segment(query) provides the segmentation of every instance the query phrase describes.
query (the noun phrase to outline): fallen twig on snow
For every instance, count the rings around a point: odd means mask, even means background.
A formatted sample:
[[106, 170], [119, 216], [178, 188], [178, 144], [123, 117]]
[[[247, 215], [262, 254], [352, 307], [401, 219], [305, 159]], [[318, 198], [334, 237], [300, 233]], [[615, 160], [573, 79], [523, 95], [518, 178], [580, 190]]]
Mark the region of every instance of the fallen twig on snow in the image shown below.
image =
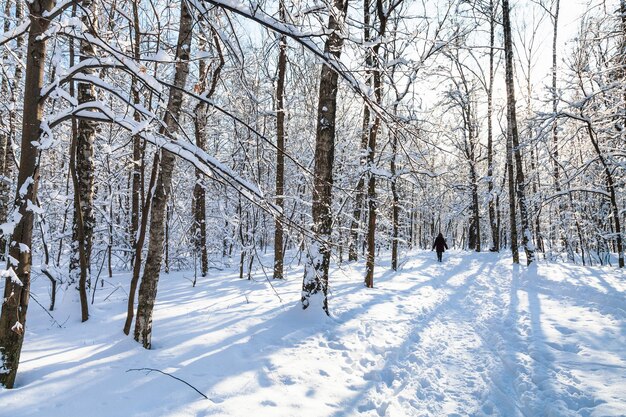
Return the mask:
[[195, 387], [184, 380], [175, 376], [171, 374], [157, 369], [151, 368], [132, 368], [134, 369], [129, 369], [125, 372], [136, 371], [147, 371], [148, 373], [153, 372], [158, 372], [162, 374], [166, 375], [185, 384], [194, 390], [203, 397], [208, 400], [214, 402], [214, 401], [210, 399], [204, 394]]

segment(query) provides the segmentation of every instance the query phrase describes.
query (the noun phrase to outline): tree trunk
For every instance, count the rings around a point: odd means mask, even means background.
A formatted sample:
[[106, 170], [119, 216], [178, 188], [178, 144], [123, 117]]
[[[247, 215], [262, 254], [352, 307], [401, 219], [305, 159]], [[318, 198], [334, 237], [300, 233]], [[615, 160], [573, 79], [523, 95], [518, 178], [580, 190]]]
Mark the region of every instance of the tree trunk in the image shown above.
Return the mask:
[[[193, 193], [193, 202], [192, 207], [194, 219], [194, 243], [196, 254], [200, 256], [201, 262], [201, 276], [206, 276], [208, 272], [208, 254], [206, 244], [207, 235], [206, 214], [206, 190], [202, 182], [204, 176], [200, 170], [196, 169], [196, 182]], [[208, 100], [212, 97], [217, 87], [221, 71], [225, 63], [218, 35], [212, 27], [211, 30], [215, 48], [219, 57], [219, 61], [211, 76], [211, 83], [208, 89], [208, 69], [205, 61], [201, 60], [199, 64], [199, 81], [196, 87], [197, 91], [205, 93]], [[196, 146], [202, 150], [206, 151], [207, 104], [202, 101], [197, 104], [195, 109], [194, 124], [196, 140]], [[198, 46], [202, 50], [205, 46], [205, 40], [199, 40]]]
[[625, 264], [624, 257], [624, 253], [619, 208], [617, 201], [617, 196], [615, 188], [615, 182], [608, 163], [602, 153], [596, 136], [590, 121], [587, 121], [587, 129], [590, 140], [601, 164], [604, 171], [607, 190], [609, 191], [609, 197], [611, 205], [611, 212], [615, 228], [614, 233], [616, 237], [615, 239], [618, 258], [618, 262], [619, 268], [624, 268]]
[[[469, 178], [472, 197], [471, 210], [471, 218], [468, 233], [469, 248], [477, 252], [481, 252], [480, 217], [478, 191], [478, 182], [476, 168], [475, 135], [475, 130], [473, 116], [473, 109], [471, 103], [471, 91], [463, 74], [462, 78], [467, 97], [466, 111], [467, 135], [468, 142], [467, 154], [469, 165]], [[462, 71], [462, 68], [459, 64], [459, 70]]]
[[[304, 309], [310, 306], [312, 297], [321, 293], [323, 310], [329, 315], [327, 295], [328, 291], [328, 273], [330, 258], [330, 243], [332, 227], [332, 213], [331, 209], [332, 197], [335, 129], [338, 79], [338, 74], [328, 66], [324, 64], [321, 68], [317, 117], [316, 139], [312, 201], [313, 232], [319, 240], [310, 242], [307, 255], [303, 280], [301, 301]], [[343, 43], [342, 27], [347, 10], [348, 0], [333, 0], [334, 9], [329, 16], [328, 29], [330, 33], [325, 43], [325, 54], [332, 55], [335, 59], [339, 59]]]
[[[365, 169], [367, 162], [367, 148], [369, 139], [370, 127], [370, 110], [368, 104], [364, 102], [359, 161], [359, 179], [355, 191], [355, 196], [353, 216], [351, 223], [348, 250], [348, 257], [349, 261], [354, 261], [358, 260], [358, 249], [360, 241], [360, 234], [362, 227], [362, 214], [364, 201], [365, 179]], [[364, 25], [363, 23], [364, 42], [370, 42], [370, 6], [371, 0], [363, 0]], [[372, 60], [372, 54], [369, 49], [366, 53], [366, 79], [365, 83], [370, 87], [372, 80], [371, 76]]]
[[[144, 201], [142, 201], [144, 176], [144, 142], [138, 134], [133, 137], [132, 172], [131, 207], [131, 218], [129, 231], [131, 248], [136, 252], [139, 228], [140, 224], [141, 209], [144, 205]], [[140, 51], [141, 34], [140, 29], [140, 21], [137, 1], [131, 2], [133, 13], [133, 54], [136, 61], [139, 62], [141, 56]], [[133, 78], [131, 89], [133, 97], [133, 102], [136, 106], [140, 104], [140, 99], [139, 88], [137, 84], [137, 80]], [[140, 122], [140, 115], [138, 111], [134, 111], [134, 119]], [[133, 254], [132, 261], [133, 268], [137, 257]]]
[[[150, 233], [147, 256], [144, 271], [139, 290], [137, 315], [134, 336], [135, 340], [141, 343], [147, 349], [151, 348], [152, 325], [153, 312], [163, 255], [163, 251], [166, 210], [168, 197], [171, 192], [171, 182], [175, 159], [175, 155], [163, 149], [152, 203]], [[178, 121], [181, 111], [183, 97], [181, 89], [185, 86], [189, 69], [189, 61], [192, 31], [192, 18], [186, 3], [182, 1], [176, 55], [176, 63], [174, 79], [174, 88], [170, 88], [168, 103], [165, 118], [166, 129], [162, 129], [162, 133], [173, 139], [178, 127]]]
[[[392, 176], [390, 185], [392, 196], [392, 263], [391, 261], [392, 270], [397, 271], [398, 267], [398, 261], [399, 219], [400, 210], [399, 203], [399, 194], [397, 188], [397, 169], [396, 164], [398, 140], [396, 131], [393, 131], [391, 139], [391, 148], [392, 152], [390, 166], [391, 176]], [[409, 234], [409, 241], [411, 241], [411, 237]]]
[[487, 166], [488, 190], [489, 196], [488, 211], [491, 233], [492, 251], [499, 251], [500, 247], [499, 236], [499, 232], [495, 206], [494, 184], [493, 155], [493, 96], [494, 74], [495, 35], [495, 13], [493, 0], [490, 0], [489, 6], [490, 8], [490, 37], [489, 60], [489, 83], [487, 93]]
[[557, 117], [558, 105], [557, 82], [557, 49], [558, 21], [560, 4], [560, 0], [555, 0], [555, 11], [552, 17], [553, 19], [552, 59], [552, 107], [554, 120], [552, 124], [552, 149], [553, 169], [554, 183], [556, 192], [560, 192], [561, 190], [559, 175], [558, 152], [558, 128]]
[[134, 254], [133, 273], [129, 289], [129, 294], [127, 306], [127, 315], [123, 331], [128, 336], [134, 315], [134, 302], [140, 275], [142, 256], [142, 250], [145, 241], [148, 218], [150, 211], [150, 204], [152, 193], [158, 172], [160, 157], [157, 151], [154, 156], [149, 185], [147, 198], [143, 205], [143, 207], [140, 227], [138, 231], [137, 239]]
[[41, 16], [55, 5], [53, 0], [35, 0], [28, 3], [30, 14], [30, 25], [26, 61], [26, 76], [24, 90], [23, 117], [21, 150], [15, 206], [21, 216], [15, 228], [11, 240], [16, 243], [11, 246], [10, 254], [18, 263], [11, 262], [9, 271], [16, 267], [14, 278], [5, 279], [4, 301], [0, 317], [0, 367], [3, 371], [0, 375], [0, 384], [6, 388], [13, 388], [17, 372], [23, 340], [30, 293], [30, 275], [32, 263], [31, 245], [35, 213], [28, 207], [36, 204], [39, 176], [39, 151], [34, 144], [40, 140], [40, 127], [43, 110], [43, 103], [40, 92], [44, 77], [46, 46], [46, 37], [42, 35], [49, 25], [49, 20]]
[[[11, 161], [7, 159], [7, 154], [11, 148], [10, 137], [11, 128], [10, 115], [9, 118], [1, 118], [0, 121], [2, 125], [0, 131], [0, 224], [6, 223], [11, 202], [10, 188], [12, 180], [12, 166]], [[7, 0], [5, 4], [4, 15], [4, 23], [3, 28], [5, 34], [10, 30], [12, 1]], [[8, 77], [3, 75], [0, 87], [0, 97], [9, 97], [9, 81]], [[0, 235], [0, 259], [5, 260], [6, 240], [4, 235]], [[2, 67], [6, 68], [9, 58], [8, 49], [4, 48], [2, 56]]]
[[[470, 179], [472, 194], [472, 219], [470, 223], [470, 234], [473, 241], [469, 247], [477, 252], [481, 251], [480, 217], [480, 209], [478, 195], [478, 178], [477, 180], [475, 153], [473, 141], [474, 141], [473, 134], [471, 134], [469, 139], [470, 141]], [[474, 129], [470, 127], [470, 132]]]
[[[94, 145], [97, 129], [97, 123], [84, 119], [80, 119], [77, 124], [76, 137], [73, 142], [71, 159], [75, 162], [72, 166], [74, 185], [74, 208], [72, 246], [69, 267], [69, 282], [72, 286], [77, 280], [81, 304], [82, 322], [86, 321], [88, 317], [88, 310], [87, 287], [90, 280], [90, 270], [93, 235], [95, 224], [94, 201], [95, 179]], [[96, 35], [97, 13], [96, 2], [89, 0], [82, 0], [83, 15], [82, 20], [91, 35]], [[78, 82], [78, 103], [81, 104], [97, 100], [95, 87], [90, 83]], [[90, 42], [80, 41], [80, 61], [95, 57], [95, 48]], [[92, 75], [94, 70], [86, 68], [82, 71], [87, 75]]]
[[[276, 188], [276, 206], [280, 208], [281, 212], [275, 219], [274, 252], [274, 260], [273, 279], [282, 279], [283, 275], [284, 255], [283, 251], [284, 239], [283, 235], [284, 207], [284, 168], [285, 164], [284, 160], [285, 146], [285, 118], [284, 95], [287, 55], [287, 43], [286, 36], [282, 35], [279, 40], [278, 75], [276, 90], [276, 135], [277, 140], [275, 190]], [[284, 21], [286, 19], [284, 1], [279, 0], [279, 9], [280, 19]]]
[[[553, 30], [552, 45], [552, 109], [554, 119], [552, 123], [552, 149], [553, 177], [555, 192], [559, 193], [561, 190], [561, 184], [559, 168], [558, 131], [558, 122], [557, 118], [558, 106], [557, 79], [557, 71], [558, 67], [557, 54], [558, 26], [558, 22], [560, 7], [560, 0], [555, 0], [555, 11], [552, 15]], [[557, 217], [556, 228], [556, 240], [561, 241], [565, 239], [562, 229], [564, 205], [562, 203], [560, 198], [558, 202], [556, 217]]]
[[[508, 0], [502, 0], [504, 37], [505, 61], [505, 76], [507, 96], [507, 135], [510, 136], [510, 150], [514, 157], [516, 175], [515, 179], [516, 187], [516, 194], [519, 206], [522, 232], [522, 241], [527, 259], [527, 265], [530, 265], [534, 259], [534, 249], [532, 245], [532, 234], [529, 224], [527, 206], [525, 195], [525, 182], [521, 154], [519, 147], [519, 139], [516, 116], [515, 92], [513, 68], [513, 49], [512, 42], [511, 25], [509, 13], [509, 4]], [[512, 181], [513, 179], [509, 177], [509, 191], [511, 192]], [[512, 233], [514, 224], [514, 210], [512, 210]], [[513, 254], [514, 262], [518, 263], [520, 259]], [[513, 243], [513, 233], [512, 236], [512, 251], [514, 245], [517, 250], [517, 243]], [[512, 174], [512, 165], [509, 168], [509, 174]], [[507, 149], [507, 158], [511, 157]], [[512, 193], [510, 198], [512, 201]]]
[[[380, 117], [376, 115], [373, 123], [370, 128], [369, 135], [367, 161], [367, 167], [369, 175], [368, 188], [368, 229], [367, 246], [368, 248], [366, 262], [365, 286], [369, 288], [373, 288], [374, 284], [373, 278], [375, 265], [376, 246], [375, 237], [377, 212], [376, 191], [376, 177], [374, 173], [375, 157], [377, 142], [377, 137], [381, 122]], [[379, 24], [377, 38], [382, 40], [372, 47], [372, 60], [374, 65], [372, 69], [374, 93], [377, 105], [382, 105], [382, 69], [380, 53], [381, 42], [384, 37], [386, 32], [387, 22], [390, 10], [385, 10], [382, 0], [376, 0], [376, 11]], [[392, 7], [396, 7], [402, 2], [398, 2]]]

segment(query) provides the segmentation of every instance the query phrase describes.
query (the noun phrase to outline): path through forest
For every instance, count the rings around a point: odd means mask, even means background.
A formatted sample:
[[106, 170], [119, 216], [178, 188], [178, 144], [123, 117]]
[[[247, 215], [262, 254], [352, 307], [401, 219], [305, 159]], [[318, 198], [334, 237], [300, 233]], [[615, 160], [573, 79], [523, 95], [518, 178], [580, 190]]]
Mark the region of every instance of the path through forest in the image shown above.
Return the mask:
[[[624, 274], [613, 268], [586, 268], [565, 264], [539, 264], [538, 269], [512, 268], [508, 254], [448, 252], [440, 265], [432, 252], [412, 252], [396, 274], [385, 263], [377, 269], [374, 290], [362, 287], [363, 267], [361, 263], [334, 268], [332, 275], [331, 319], [312, 309], [303, 312], [298, 305], [301, 269], [293, 265], [285, 281], [269, 281], [259, 270], [252, 281], [238, 280], [236, 270], [213, 271], [194, 288], [190, 285], [191, 271], [166, 275], [160, 284], [152, 351], [146, 351], [122, 333], [127, 275], [116, 276], [97, 294], [93, 319], [81, 325], [78, 304], [67, 294], [55, 316], [64, 327], [55, 326], [43, 310], [33, 306], [16, 390], [0, 392], [0, 408], [21, 416], [245, 416], [250, 415], [295, 416], [618, 416], [626, 414], [623, 388], [626, 384], [626, 282]], [[154, 368], [185, 380], [210, 398], [206, 400], [185, 384], [160, 373], [133, 369]], [[42, 277], [34, 283], [37, 298], [46, 298], [45, 281]]]

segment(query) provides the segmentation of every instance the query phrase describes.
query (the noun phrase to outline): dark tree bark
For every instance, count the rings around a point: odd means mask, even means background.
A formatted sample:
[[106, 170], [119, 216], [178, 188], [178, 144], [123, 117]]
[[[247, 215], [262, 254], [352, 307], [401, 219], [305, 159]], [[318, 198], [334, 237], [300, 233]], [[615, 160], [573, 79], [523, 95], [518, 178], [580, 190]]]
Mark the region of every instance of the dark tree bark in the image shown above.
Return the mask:
[[[363, 220], [362, 221], [364, 199], [365, 195], [365, 172], [361, 172], [357, 184], [355, 191], [355, 197], [353, 215], [350, 228], [350, 233], [348, 249], [348, 257], [349, 261], [354, 261], [358, 260], [359, 246]], [[367, 162], [367, 149], [369, 140], [370, 126], [370, 110], [368, 104], [364, 102], [360, 149], [359, 166], [361, 170], [365, 170]], [[370, 20], [370, 6], [371, 0], [363, 0], [364, 26], [363, 24], [364, 42], [368, 43], [371, 39], [370, 34], [371, 25]], [[366, 52], [366, 84], [370, 87], [372, 82], [371, 69], [373, 65], [372, 60], [372, 52], [368, 49]]]
[[[287, 58], [287, 43], [286, 36], [282, 35], [279, 40], [278, 75], [276, 89], [276, 136], [277, 140], [275, 189], [276, 195], [275, 202], [277, 207], [281, 208], [281, 214], [276, 217], [275, 222], [274, 247], [274, 260], [273, 279], [283, 279], [284, 253], [283, 254], [284, 236], [283, 225], [284, 217], [284, 170], [285, 164], [284, 160], [285, 146], [285, 120], [284, 93]], [[286, 18], [284, 0], [279, 0], [279, 10], [280, 18], [283, 22]]]
[[488, 211], [491, 233], [492, 251], [499, 251], [500, 247], [499, 237], [500, 231], [499, 231], [495, 205], [494, 185], [493, 148], [493, 97], [494, 75], [495, 35], [496, 18], [495, 17], [495, 8], [492, 0], [489, 1], [490, 34], [489, 61], [489, 75], [487, 95], [487, 171], [489, 200], [488, 205]]
[[598, 158], [603, 168], [606, 183], [606, 187], [609, 193], [609, 198], [611, 205], [611, 212], [615, 230], [614, 230], [616, 246], [616, 250], [618, 255], [618, 264], [619, 268], [624, 268], [625, 263], [624, 258], [624, 252], [619, 209], [617, 201], [617, 197], [615, 180], [611, 171], [609, 163], [606, 159], [601, 150], [595, 132], [589, 119], [586, 119], [588, 135]]
[[26, 60], [21, 150], [15, 206], [21, 216], [13, 232], [10, 253], [11, 257], [17, 260], [18, 264], [11, 263], [10, 268], [15, 270], [15, 277], [5, 280], [4, 301], [0, 317], [0, 367], [4, 370], [0, 375], [0, 385], [13, 389], [17, 372], [24, 335], [30, 292], [30, 275], [32, 263], [32, 255], [30, 249], [32, 245], [32, 234], [35, 217], [32, 207], [36, 205], [39, 180], [39, 159], [40, 153], [35, 144], [40, 138], [40, 127], [43, 110], [43, 102], [41, 98], [41, 88], [43, 83], [46, 51], [46, 37], [42, 35], [49, 25], [49, 20], [41, 16], [55, 5], [53, 0], [34, 0], [28, 3], [30, 15], [30, 24]]
[[558, 23], [560, 4], [560, 0], [555, 0], [555, 11], [552, 15], [553, 25], [552, 52], [552, 93], [553, 97], [552, 102], [552, 107], [554, 118], [552, 125], [552, 149], [553, 169], [554, 183], [556, 192], [560, 192], [561, 188], [559, 174], [559, 166], [558, 159], [559, 155], [558, 148], [558, 125], [556, 116], [558, 108], [557, 79], [557, 72], [558, 64], [557, 57]]
[[152, 197], [152, 191], [154, 187], [158, 173], [160, 157], [159, 152], [155, 152], [149, 184], [147, 197], [141, 212], [141, 222], [137, 237], [133, 267], [133, 273], [129, 289], [129, 294], [127, 306], [127, 315], [123, 331], [128, 336], [134, 316], [134, 302], [141, 271], [142, 257], [142, 249], [144, 245], [150, 209], [150, 204]]
[[455, 61], [460, 77], [465, 98], [461, 103], [466, 142], [464, 152], [468, 162], [469, 168], [469, 179], [471, 192], [470, 217], [468, 235], [468, 248], [480, 252], [481, 250], [480, 219], [478, 192], [478, 183], [476, 167], [477, 162], [476, 157], [476, 136], [474, 112], [472, 102], [472, 90], [465, 75], [465, 71], [463, 66], [457, 57]]
[[471, 215], [471, 219], [469, 227], [469, 247], [477, 252], [481, 252], [481, 240], [480, 217], [480, 209], [478, 197], [478, 181], [476, 169], [475, 134], [471, 107], [468, 107], [468, 116], [469, 120], [468, 135], [468, 155], [469, 169], [470, 173], [469, 177], [472, 194]]
[[[10, 115], [1, 114], [0, 117], [0, 123], [1, 127], [0, 132], [0, 224], [6, 223], [11, 203], [10, 187], [12, 180], [12, 161], [8, 160], [7, 154], [11, 149], [10, 137], [11, 127]], [[7, 0], [5, 4], [3, 29], [6, 34], [10, 29], [12, 2], [11, 0]], [[0, 97], [9, 97], [9, 80], [7, 76], [2, 76], [0, 87]], [[5, 235], [0, 235], [0, 259], [5, 260], [6, 241]], [[2, 66], [5, 67], [9, 58], [8, 50], [5, 48], [2, 55]]]
[[[163, 256], [163, 250], [167, 203], [171, 189], [171, 183], [175, 159], [175, 155], [162, 149], [155, 191], [152, 201], [149, 241], [146, 262], [144, 268], [144, 272], [139, 289], [137, 315], [134, 336], [135, 340], [141, 343], [145, 349], [150, 349], [151, 345], [153, 311], [157, 293], [157, 288]], [[170, 88], [168, 103], [165, 116], [165, 124], [167, 128], [162, 130], [162, 133], [172, 138], [178, 129], [178, 121], [181, 111], [183, 97], [182, 90], [185, 86], [189, 70], [189, 62], [192, 33], [192, 17], [185, 1], [181, 5], [180, 21], [176, 52], [176, 66], [174, 78], [174, 88]]]
[[[323, 310], [329, 315], [327, 295], [328, 291], [328, 272], [331, 252], [330, 243], [332, 228], [332, 213], [331, 208], [332, 198], [334, 150], [335, 146], [335, 128], [337, 97], [338, 73], [325, 64], [321, 68], [317, 120], [312, 204], [313, 232], [317, 236], [317, 241], [311, 241], [308, 250], [303, 280], [301, 301], [304, 309], [310, 306], [312, 297], [321, 293]], [[328, 55], [338, 59], [343, 45], [343, 37], [341, 33], [348, 5], [348, 0], [333, 0], [334, 7], [329, 16], [328, 29], [330, 33], [326, 39], [324, 51]]]
[[[373, 122], [370, 128], [367, 152], [368, 186], [367, 194], [368, 202], [368, 215], [367, 252], [366, 265], [365, 286], [372, 289], [374, 285], [374, 275], [376, 248], [375, 234], [376, 228], [377, 207], [376, 196], [376, 177], [373, 171], [375, 163], [375, 155], [377, 143], [377, 138], [381, 122], [380, 115], [376, 114]], [[380, 50], [386, 32], [388, 19], [393, 10], [400, 5], [403, 1], [390, 2], [386, 8], [383, 0], [376, 0], [376, 13], [378, 22], [377, 37], [381, 42], [376, 43], [372, 49], [372, 53], [373, 69], [372, 67], [374, 93], [376, 102], [379, 106], [382, 105], [382, 69]]]
[[[519, 137], [516, 117], [515, 84], [513, 70], [513, 51], [510, 16], [509, 13], [509, 0], [502, 0], [503, 25], [504, 33], [505, 67], [505, 77], [507, 96], [507, 134], [510, 138], [510, 153], [507, 148], [507, 163], [509, 158], [514, 156], [515, 164], [515, 192], [518, 201], [520, 213], [522, 240], [527, 259], [527, 265], [530, 265], [534, 259], [534, 249], [532, 243], [532, 233], [530, 227], [525, 194], [525, 181], [521, 153], [519, 146]], [[519, 263], [519, 258], [516, 254], [517, 250], [517, 236], [513, 237], [513, 231], [515, 228], [514, 206], [510, 205], [513, 209], [511, 215], [511, 247], [513, 252], [513, 259], [515, 263]], [[511, 188], [513, 179], [509, 177], [509, 192], [512, 192]], [[509, 175], [512, 177], [512, 163], [509, 169]], [[510, 200], [513, 201], [512, 194], [510, 194]]]
[[[133, 150], [131, 202], [131, 215], [130, 228], [129, 232], [131, 248], [136, 252], [141, 213], [141, 209], [144, 205], [144, 201], [142, 201], [144, 177], [144, 151], [145, 143], [138, 134], [133, 137]], [[133, 55], [136, 61], [139, 62], [141, 55], [140, 45], [141, 41], [141, 34], [140, 21], [137, 1], [131, 2], [133, 14]], [[139, 106], [140, 100], [139, 87], [135, 78], [133, 78], [131, 88], [134, 104]], [[134, 111], [134, 119], [140, 122], [140, 115], [138, 111]], [[133, 268], [136, 258], [133, 254], [132, 260]]]
[[[398, 267], [398, 260], [399, 254], [398, 248], [399, 232], [400, 198], [397, 187], [398, 178], [397, 175], [397, 165], [396, 161], [397, 155], [398, 140], [397, 133], [394, 131], [391, 135], [391, 152], [392, 152], [390, 164], [391, 177], [391, 184], [390, 184], [392, 196], [392, 263], [391, 261], [392, 270], [397, 271]], [[394, 116], [397, 112], [394, 108]], [[412, 239], [409, 233], [409, 241]]]
[[[193, 192], [193, 199], [192, 208], [194, 219], [194, 243], [196, 255], [200, 257], [201, 263], [201, 276], [206, 276], [208, 272], [208, 254], [206, 244], [207, 235], [206, 218], [206, 190], [203, 184], [203, 180], [204, 176], [200, 170], [196, 169], [196, 181]], [[219, 61], [212, 74], [210, 87], [208, 83], [208, 68], [205, 60], [201, 60], [199, 66], [199, 82], [196, 86], [196, 90], [205, 94], [207, 98], [211, 98], [216, 90], [221, 71], [225, 63], [219, 39], [214, 29], [211, 29], [215, 48], [219, 57]], [[194, 126], [196, 141], [196, 146], [206, 152], [206, 143], [207, 105], [205, 101], [201, 101], [195, 106], [194, 122]], [[206, 42], [202, 38], [199, 42], [199, 49], [204, 48]]]

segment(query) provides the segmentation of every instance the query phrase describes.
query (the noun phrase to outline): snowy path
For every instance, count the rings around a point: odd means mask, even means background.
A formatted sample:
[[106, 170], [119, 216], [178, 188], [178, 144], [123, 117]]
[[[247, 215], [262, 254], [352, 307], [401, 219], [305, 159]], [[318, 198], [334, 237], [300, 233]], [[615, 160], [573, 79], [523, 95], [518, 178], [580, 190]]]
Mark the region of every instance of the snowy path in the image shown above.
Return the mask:
[[[412, 253], [397, 273], [378, 266], [374, 290], [362, 287], [363, 265], [345, 266], [333, 272], [331, 307], [334, 316], [328, 320], [317, 311], [302, 311], [298, 304], [301, 269], [294, 269], [284, 282], [272, 282], [282, 299], [281, 303], [261, 274], [253, 282], [236, 279], [236, 272], [226, 271], [201, 281], [192, 289], [184, 273], [165, 275], [160, 285], [152, 351], [145, 351], [121, 332], [125, 299], [122, 289], [110, 295], [114, 285], [99, 292], [91, 321], [80, 325], [77, 305], [66, 301], [55, 315], [61, 322], [69, 315], [63, 329], [53, 327], [42, 310], [32, 308], [17, 389], [0, 392], [0, 410], [11, 409], [14, 415], [54, 417], [88, 415], [92, 417], [141, 416], [316, 416], [348, 417], [407, 416], [626, 416], [626, 276], [615, 269], [540, 264], [538, 269], [513, 268], [507, 255], [449, 252], [439, 265], [431, 252]], [[156, 368], [183, 379], [211, 398], [207, 401], [182, 383], [157, 373], [127, 371], [133, 368]], [[39, 298], [45, 297], [45, 280], [33, 283]], [[125, 285], [128, 276], [113, 277]]]
[[[397, 326], [381, 324], [375, 339], [387, 341], [386, 348], [377, 347], [378, 353], [367, 362], [383, 364], [377, 370], [364, 372], [365, 376], [374, 375], [376, 383], [360, 396], [356, 409], [363, 415], [394, 416], [422, 415], [435, 416], [495, 415], [508, 416], [556, 416], [621, 415], [626, 412], [626, 401], [621, 391], [626, 384], [626, 363], [623, 352], [615, 365], [581, 361], [577, 354], [586, 351], [582, 356], [601, 355], [609, 340], [615, 352], [620, 352], [624, 342], [624, 297], [596, 293], [584, 287], [577, 288], [558, 283], [538, 288], [536, 270], [514, 273], [507, 259], [492, 264], [473, 258], [469, 263], [465, 256], [438, 265], [419, 257], [406, 264], [404, 272], [416, 270], [416, 285], [408, 291], [402, 291], [389, 301], [398, 309], [397, 316], [411, 318], [402, 333], [400, 346], [389, 342], [390, 336], [398, 330]], [[590, 390], [597, 387], [599, 380], [588, 386], [589, 373], [611, 373], [614, 385], [603, 383], [609, 400], [598, 399]], [[569, 337], [583, 328], [590, 335], [613, 328], [612, 339], [603, 338], [596, 344], [582, 345], [580, 335]], [[572, 305], [571, 301], [580, 301], [563, 294], [573, 291], [584, 297], [591, 295], [604, 304], [607, 298], [617, 302], [613, 307], [586, 301], [583, 306]], [[371, 343], [370, 331], [366, 331], [361, 344]], [[610, 317], [614, 311], [619, 314], [620, 321]], [[580, 325], [579, 317], [586, 317], [583, 321], [592, 326]], [[546, 304], [547, 314], [542, 311], [542, 303]], [[559, 318], [562, 311], [572, 312]], [[607, 328], [598, 327], [604, 321]], [[352, 415], [351, 411], [338, 415]], [[609, 317], [602, 316], [611, 310]], [[365, 319], [365, 329], [370, 327]]]

